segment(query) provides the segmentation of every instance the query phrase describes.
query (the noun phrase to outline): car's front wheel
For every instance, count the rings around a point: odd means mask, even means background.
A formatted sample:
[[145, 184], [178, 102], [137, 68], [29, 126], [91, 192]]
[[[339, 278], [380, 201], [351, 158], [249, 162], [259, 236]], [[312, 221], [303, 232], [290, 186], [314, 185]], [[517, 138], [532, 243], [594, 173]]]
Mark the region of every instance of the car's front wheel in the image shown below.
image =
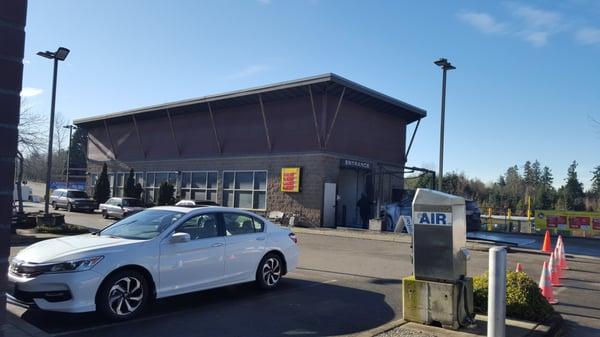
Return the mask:
[[102, 314], [111, 319], [116, 320], [126, 320], [137, 316], [144, 310], [148, 303], [150, 294], [148, 282], [144, 276], [138, 272], [133, 270], [122, 270], [111, 275], [103, 282], [98, 292], [96, 300], [96, 307]]
[[256, 281], [259, 287], [266, 289], [271, 289], [275, 288], [278, 284], [283, 274], [283, 262], [280, 256], [276, 254], [268, 254], [262, 259], [256, 274]]
[[54, 210], [58, 210], [58, 206], [54, 200], [52, 203], [52, 206]]
[[108, 219], [108, 212], [106, 210], [102, 210], [102, 216], [104, 219]]

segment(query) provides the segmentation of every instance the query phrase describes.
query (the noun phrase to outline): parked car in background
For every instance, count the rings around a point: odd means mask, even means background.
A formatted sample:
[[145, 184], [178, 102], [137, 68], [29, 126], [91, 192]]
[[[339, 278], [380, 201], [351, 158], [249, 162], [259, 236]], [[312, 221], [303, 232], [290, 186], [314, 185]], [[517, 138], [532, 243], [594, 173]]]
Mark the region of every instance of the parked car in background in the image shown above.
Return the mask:
[[213, 201], [207, 200], [180, 200], [174, 205], [176, 206], [189, 207], [198, 207], [215, 206], [219, 206], [219, 204]]
[[88, 196], [86, 192], [78, 190], [72, 189], [57, 189], [53, 191], [50, 197], [50, 203], [53, 209], [57, 210], [60, 208], [64, 208], [70, 212], [74, 210], [80, 210], [89, 212], [93, 212], [97, 207], [97, 202], [93, 199]]
[[117, 218], [121, 219], [141, 211], [145, 209], [143, 203], [139, 200], [135, 198], [119, 197], [113, 197], [108, 200], [104, 203], [99, 205], [99, 208], [101, 212], [103, 217], [106, 219], [110, 217]]
[[240, 209], [216, 207], [191, 208], [170, 206], [148, 209], [116, 222], [98, 233], [64, 237], [41, 241], [22, 250], [11, 260], [8, 277], [15, 285], [11, 300], [16, 300], [25, 305], [35, 305], [43, 310], [77, 313], [97, 310], [111, 319], [120, 320], [130, 319], [138, 315], [155, 299], [253, 281], [261, 288], [268, 290], [275, 288], [280, 282], [282, 276], [296, 268], [299, 254], [296, 235], [287, 228], [276, 225], [257, 215]]
[[477, 231], [481, 229], [482, 222], [481, 219], [481, 212], [478, 206], [476, 201], [470, 200], [465, 200], [466, 212], [466, 223], [467, 231]]

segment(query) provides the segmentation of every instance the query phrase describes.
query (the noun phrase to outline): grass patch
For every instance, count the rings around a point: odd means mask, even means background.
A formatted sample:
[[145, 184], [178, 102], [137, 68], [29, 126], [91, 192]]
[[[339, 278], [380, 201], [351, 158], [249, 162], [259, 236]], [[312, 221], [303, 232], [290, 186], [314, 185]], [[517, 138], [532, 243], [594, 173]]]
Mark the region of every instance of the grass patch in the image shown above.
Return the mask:
[[86, 234], [91, 232], [87, 228], [79, 226], [68, 224], [64, 224], [64, 225], [52, 227], [48, 226], [36, 226], [34, 230], [38, 233], [55, 234], [65, 235], [69, 235]]
[[[542, 294], [536, 282], [523, 272], [508, 272], [506, 276], [506, 315], [510, 318], [539, 322], [543, 321], [551, 315], [554, 311], [553, 307], [549, 304]], [[488, 273], [474, 277], [474, 305], [476, 313], [487, 315], [488, 293]]]

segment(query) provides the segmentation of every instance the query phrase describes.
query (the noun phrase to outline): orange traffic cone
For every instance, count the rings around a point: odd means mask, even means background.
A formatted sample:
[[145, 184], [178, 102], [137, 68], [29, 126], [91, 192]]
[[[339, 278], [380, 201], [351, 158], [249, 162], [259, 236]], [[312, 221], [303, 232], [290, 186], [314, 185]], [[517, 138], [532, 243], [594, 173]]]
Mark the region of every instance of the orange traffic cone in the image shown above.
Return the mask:
[[564, 248], [564, 241], [562, 240], [562, 236], [559, 235], [558, 240], [558, 244], [560, 247], [560, 264], [562, 269], [569, 269], [567, 262], [567, 261]]
[[540, 275], [539, 287], [543, 295], [550, 304], [558, 304], [558, 301], [554, 298], [552, 285], [550, 281], [550, 278], [548, 274], [548, 266], [546, 261], [544, 261], [541, 276]]
[[549, 230], [546, 230], [542, 248], [542, 252], [552, 253], [551, 243], [550, 234]]
[[559, 279], [558, 269], [558, 262], [555, 256], [552, 252], [549, 260], [548, 267], [550, 275], [550, 281], [553, 287], [560, 286], [562, 286]]
[[556, 270], [557, 278], [563, 278], [563, 272], [561, 264], [561, 260], [560, 249], [559, 245], [557, 244], [554, 250], [553, 254]]
[[516, 270], [514, 271], [519, 272], [523, 272], [523, 268], [521, 264], [522, 263], [517, 263], [516, 266]]

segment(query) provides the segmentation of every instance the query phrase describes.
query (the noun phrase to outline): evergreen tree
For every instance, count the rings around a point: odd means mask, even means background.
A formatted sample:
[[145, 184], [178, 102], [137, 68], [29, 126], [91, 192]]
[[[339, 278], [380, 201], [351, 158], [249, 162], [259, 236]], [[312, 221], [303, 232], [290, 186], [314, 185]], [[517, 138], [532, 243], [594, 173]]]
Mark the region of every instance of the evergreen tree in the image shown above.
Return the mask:
[[540, 182], [543, 186], [548, 187], [552, 187], [553, 181], [553, 176], [549, 167], [547, 166], [546, 166], [543, 168], [543, 172], [540, 179]]
[[591, 180], [592, 184], [590, 190], [591, 195], [596, 199], [600, 199], [600, 165], [597, 165], [592, 172], [593, 175]]
[[87, 158], [86, 154], [87, 144], [87, 134], [84, 130], [80, 128], [76, 128], [73, 133], [71, 143], [69, 150], [69, 157], [70, 175], [75, 176], [84, 176], [87, 169]]
[[175, 203], [174, 192], [175, 191], [174, 186], [170, 184], [171, 183], [164, 181], [166, 182], [161, 183], [159, 190], [158, 205], [172, 205]]
[[576, 169], [578, 164], [575, 160], [568, 168], [566, 183], [564, 187], [564, 196], [566, 203], [567, 210], [581, 211], [585, 209], [584, 196], [583, 185], [578, 179]]
[[124, 187], [124, 195], [125, 197], [134, 198], [138, 198], [140, 194], [136, 195], [135, 184], [135, 177], [133, 168], [131, 168]]
[[104, 163], [100, 175], [99, 175], [96, 183], [93, 197], [97, 202], [102, 203], [109, 199], [110, 195], [110, 184], [109, 182], [106, 163]]
[[532, 168], [533, 182], [534, 186], [537, 187], [541, 182], [542, 171], [541, 170], [541, 165], [539, 161], [538, 160], [534, 160], [536, 161], [532, 164], [531, 170]]

